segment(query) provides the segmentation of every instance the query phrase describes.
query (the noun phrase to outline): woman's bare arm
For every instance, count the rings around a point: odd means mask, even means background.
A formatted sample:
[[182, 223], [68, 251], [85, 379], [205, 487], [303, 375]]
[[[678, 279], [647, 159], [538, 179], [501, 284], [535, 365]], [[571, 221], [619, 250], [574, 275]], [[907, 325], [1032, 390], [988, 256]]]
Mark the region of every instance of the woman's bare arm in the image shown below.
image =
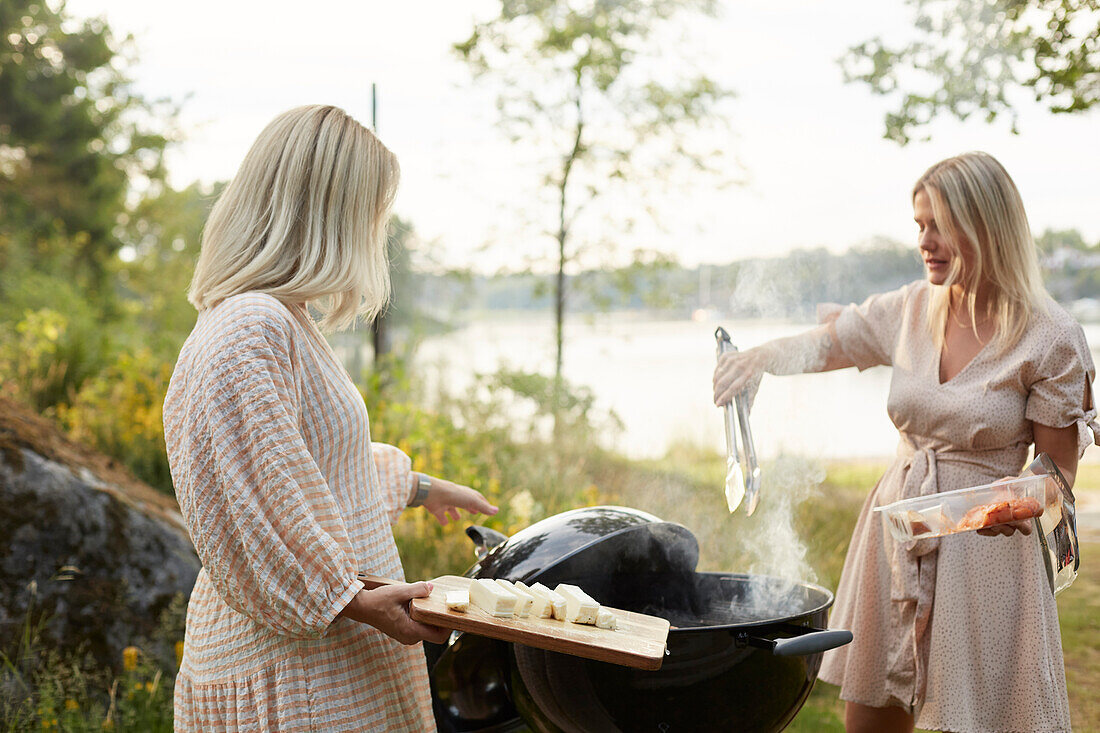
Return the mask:
[[1043, 452], [1047, 453], [1057, 466], [1065, 478], [1069, 486], [1073, 486], [1078, 465], [1078, 428], [1076, 424], [1061, 428], [1055, 428], [1033, 422], [1033, 434], [1036, 454]]
[[713, 378], [715, 404], [720, 406], [726, 404], [763, 374], [786, 375], [829, 371], [854, 366], [854, 362], [841, 350], [834, 323], [831, 322], [795, 336], [775, 339], [743, 352], [729, 352], [721, 356]]

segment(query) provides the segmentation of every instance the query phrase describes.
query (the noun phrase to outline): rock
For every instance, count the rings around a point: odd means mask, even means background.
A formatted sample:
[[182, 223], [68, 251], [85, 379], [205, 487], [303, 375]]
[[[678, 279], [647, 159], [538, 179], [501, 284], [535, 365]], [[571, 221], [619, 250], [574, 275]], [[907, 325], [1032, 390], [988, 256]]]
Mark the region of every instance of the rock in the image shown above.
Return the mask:
[[[162, 613], [178, 598], [188, 598], [200, 566], [174, 501], [138, 481], [110, 459], [67, 440], [56, 427], [17, 404], [0, 397], [0, 538], [0, 632], [0, 645], [10, 654], [10, 645], [28, 619], [42, 623], [39, 644], [63, 652], [89, 653], [99, 664], [118, 668], [123, 648], [152, 638]], [[161, 648], [145, 650], [171, 661], [171, 640], [162, 640]]]

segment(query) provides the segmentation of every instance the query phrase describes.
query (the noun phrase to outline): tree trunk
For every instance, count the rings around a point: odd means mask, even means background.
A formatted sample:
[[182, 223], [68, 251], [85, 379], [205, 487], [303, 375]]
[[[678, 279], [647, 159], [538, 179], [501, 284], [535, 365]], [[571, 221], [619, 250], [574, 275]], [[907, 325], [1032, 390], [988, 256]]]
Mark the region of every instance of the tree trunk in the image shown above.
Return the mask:
[[555, 326], [556, 352], [554, 382], [554, 432], [556, 437], [559, 432], [559, 414], [562, 402], [564, 334], [564, 323], [566, 299], [566, 285], [565, 268], [568, 261], [567, 252], [567, 244], [570, 224], [567, 220], [567, 187], [571, 171], [582, 150], [582, 136], [584, 126], [581, 99], [581, 79], [578, 73], [576, 81], [576, 91], [575, 104], [577, 116], [573, 148], [564, 159], [559, 189], [559, 228], [556, 237], [559, 251], [558, 266], [555, 288]]

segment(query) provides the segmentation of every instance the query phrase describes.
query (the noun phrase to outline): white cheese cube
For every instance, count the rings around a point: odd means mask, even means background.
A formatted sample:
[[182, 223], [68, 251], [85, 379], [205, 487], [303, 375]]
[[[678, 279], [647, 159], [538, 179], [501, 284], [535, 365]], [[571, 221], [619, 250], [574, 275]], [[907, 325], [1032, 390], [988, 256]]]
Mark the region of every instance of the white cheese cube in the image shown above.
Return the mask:
[[466, 612], [468, 608], [470, 599], [468, 590], [448, 590], [445, 595], [445, 603], [448, 610], [459, 612]]
[[508, 581], [501, 579], [497, 579], [496, 582], [517, 597], [514, 609], [514, 615], [517, 617], [525, 617], [529, 616], [535, 599], [528, 593], [519, 588]]
[[580, 624], [595, 624], [599, 608], [599, 604], [581, 589], [574, 585], [562, 583], [555, 588], [555, 592], [559, 593], [566, 600], [566, 609], [565, 620]]
[[561, 620], [565, 620], [566, 608], [566, 602], [564, 597], [540, 583], [536, 582], [534, 585], [530, 586], [530, 591], [546, 598], [550, 605], [550, 614], [554, 619]]
[[512, 618], [517, 599], [513, 593], [492, 580], [486, 579], [474, 579], [470, 586], [470, 599], [473, 604], [493, 616], [501, 618]]
[[611, 611], [603, 607], [599, 607], [595, 625], [599, 628], [615, 631], [618, 627], [618, 619]]
[[529, 587], [520, 581], [515, 581], [513, 584], [514, 588], [517, 593], [524, 593], [531, 598], [532, 604], [529, 610], [529, 615], [536, 618], [548, 618], [551, 613], [550, 603], [544, 598], [536, 593]]

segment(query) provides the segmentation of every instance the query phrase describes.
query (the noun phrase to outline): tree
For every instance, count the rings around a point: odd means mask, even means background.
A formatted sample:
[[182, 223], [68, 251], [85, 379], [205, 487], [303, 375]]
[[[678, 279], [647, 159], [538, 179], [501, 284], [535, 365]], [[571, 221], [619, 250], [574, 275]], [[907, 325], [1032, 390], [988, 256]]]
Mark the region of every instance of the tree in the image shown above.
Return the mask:
[[160, 357], [173, 363], [181, 345], [193, 327], [197, 314], [187, 299], [187, 292], [199, 254], [203, 227], [211, 209], [224, 187], [224, 182], [206, 186], [196, 182], [178, 191], [166, 185], [139, 200], [123, 218], [118, 233], [123, 246], [118, 259], [110, 269], [124, 302], [130, 327], [119, 335], [131, 341], [128, 346], [139, 345], [150, 348]]
[[1017, 131], [1016, 95], [1026, 92], [1055, 113], [1079, 113], [1100, 102], [1100, 2], [1096, 0], [907, 0], [915, 9], [915, 25], [920, 38], [900, 47], [892, 47], [878, 37], [851, 48], [842, 63], [847, 81], [866, 83], [874, 93], [900, 98], [896, 110], [885, 115], [885, 137], [905, 145], [917, 129], [942, 112], [963, 120], [979, 112], [990, 122], [1005, 114], [1010, 118], [1013, 132]]
[[65, 14], [63, 3], [56, 11], [45, 0], [0, 0], [0, 244], [0, 268], [50, 269], [106, 301], [111, 294], [106, 281], [108, 262], [122, 245], [115, 231], [126, 210], [126, 198], [135, 185], [148, 187], [163, 177], [162, 154], [167, 141], [165, 135], [147, 130], [143, 121], [157, 115], [164, 125], [173, 116], [135, 93], [125, 71], [125, 43], [118, 44], [102, 20], [74, 21]]
[[[689, 184], [675, 179], [686, 170], [722, 175], [723, 120], [717, 109], [731, 94], [706, 76], [689, 70], [688, 60], [667, 53], [669, 44], [661, 44], [662, 33], [669, 33], [676, 19], [694, 14], [714, 15], [715, 0], [502, 0], [498, 17], [476, 24], [470, 37], [454, 47], [478, 80], [495, 81], [501, 126], [514, 144], [546, 153], [539, 164], [538, 179], [545, 198], [544, 220], [553, 222], [544, 233], [554, 242], [555, 381], [560, 384], [563, 360], [564, 318], [568, 304], [568, 272], [606, 241], [591, 227], [582, 233], [581, 218], [629, 208], [631, 213], [617, 224], [615, 238], [629, 230], [638, 216], [652, 217], [648, 185]], [[599, 206], [614, 193], [630, 196], [626, 204]], [[653, 261], [652, 257], [639, 252], [639, 259]]]

